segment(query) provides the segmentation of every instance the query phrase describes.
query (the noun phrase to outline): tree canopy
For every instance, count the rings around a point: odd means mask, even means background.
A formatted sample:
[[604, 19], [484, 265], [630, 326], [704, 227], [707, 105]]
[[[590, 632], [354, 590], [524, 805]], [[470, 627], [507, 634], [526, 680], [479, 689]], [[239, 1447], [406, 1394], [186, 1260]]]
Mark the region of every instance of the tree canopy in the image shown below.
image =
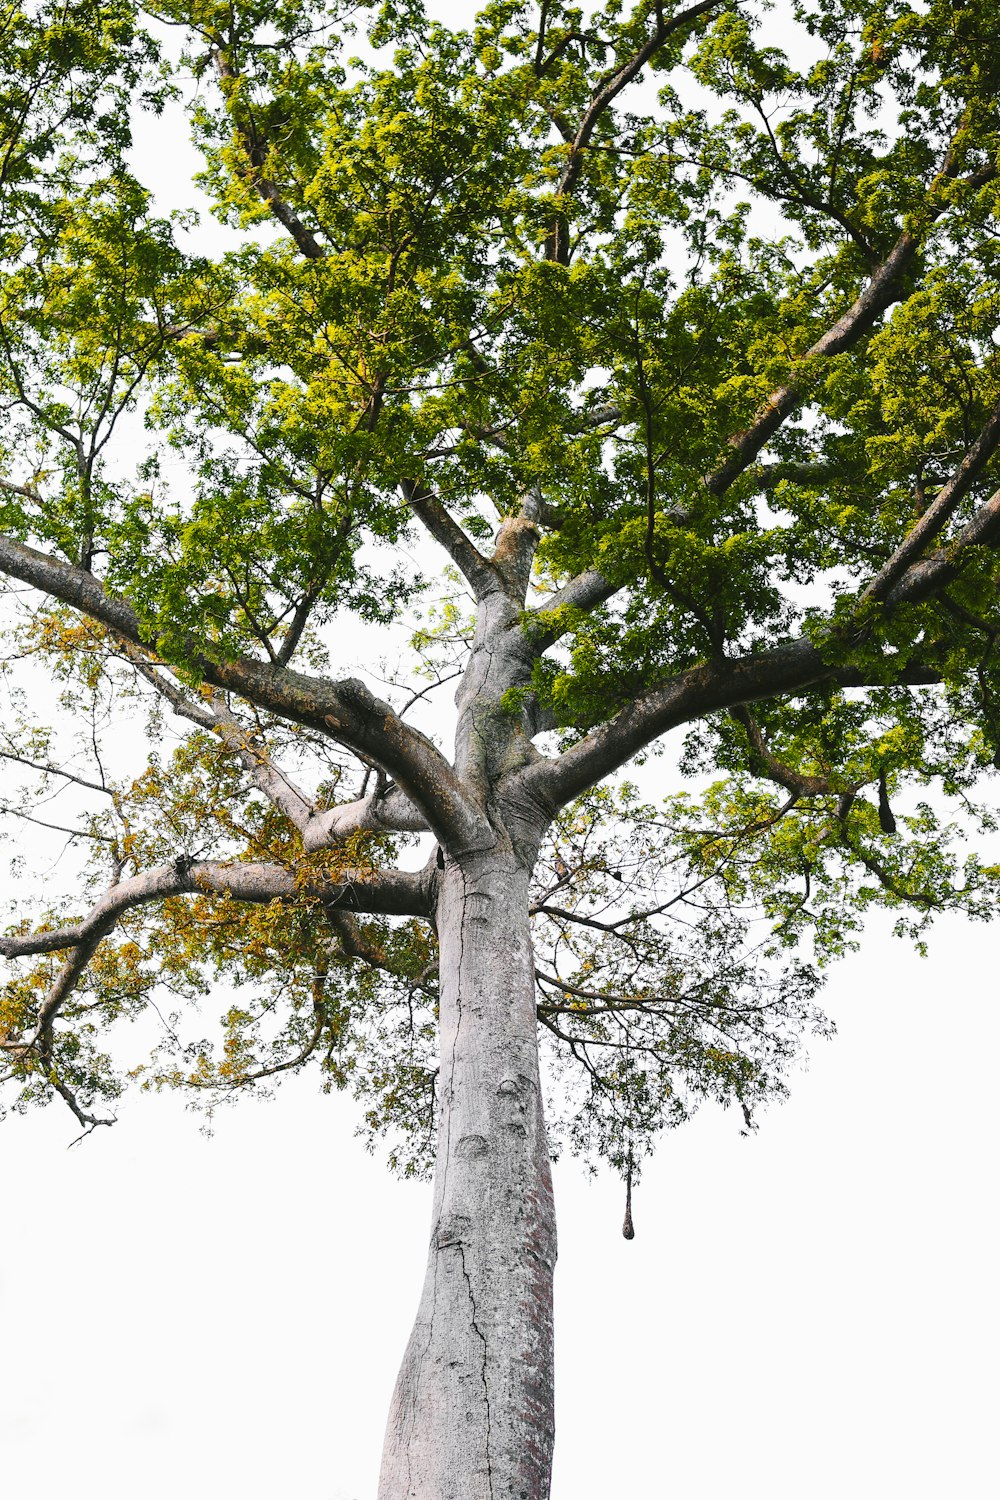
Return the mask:
[[[540, 1032], [551, 1053], [551, 1121], [570, 1146], [631, 1170], [657, 1133], [709, 1096], [753, 1110], [780, 1091], [803, 1032], [826, 1029], [815, 1000], [824, 963], [846, 950], [870, 906], [890, 906], [913, 935], [947, 906], [989, 917], [999, 870], [964, 847], [969, 830], [994, 826], [975, 790], [1000, 764], [997, 571], [1000, 422], [997, 173], [1000, 22], [990, 4], [706, 1], [689, 7], [491, 3], [461, 27], [430, 18], [421, 4], [40, 1], [0, 12], [0, 568], [8, 578], [7, 813], [52, 822], [41, 805], [64, 785], [68, 833], [91, 853], [74, 895], [15, 910], [0, 950], [15, 961], [0, 1004], [6, 1087], [15, 1108], [61, 1095], [88, 1128], [129, 1082], [182, 1085], [213, 1099], [316, 1062], [327, 1085], [354, 1088], [401, 1170], [422, 1170], [434, 1135], [438, 992], [426, 838], [459, 852], [482, 836], [474, 734], [453, 760], [426, 702], [462, 674], [458, 720], [488, 739], [496, 722], [514, 726], [490, 787], [509, 778], [550, 820], [532, 894]], [[203, 165], [190, 209], [164, 215], [142, 119], [158, 115], [168, 142], [186, 110]], [[397, 644], [402, 620], [411, 653], [382, 700], [359, 678], [337, 678], [346, 628], [373, 627]], [[475, 624], [499, 591], [516, 594], [518, 671], [492, 700]], [[663, 796], [664, 761], [623, 785], [612, 778], [682, 729], [686, 788]], [[155, 1002], [163, 1027], [145, 1061], [107, 1038]], [[215, 1038], [200, 1036], [190, 1008], [220, 981], [236, 988]], [[32, 662], [58, 682], [70, 728], [43, 728]], [[148, 715], [151, 747], [138, 765], [117, 754], [123, 723]], [[209, 252], [208, 210], [226, 227], [228, 249]]]

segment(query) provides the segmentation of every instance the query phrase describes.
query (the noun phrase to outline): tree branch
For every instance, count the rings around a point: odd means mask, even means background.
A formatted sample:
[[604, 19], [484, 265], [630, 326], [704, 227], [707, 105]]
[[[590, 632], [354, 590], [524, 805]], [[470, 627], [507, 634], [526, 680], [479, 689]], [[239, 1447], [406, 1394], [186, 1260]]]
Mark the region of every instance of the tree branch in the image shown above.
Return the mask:
[[312, 853], [333, 846], [356, 834], [364, 832], [427, 832], [427, 820], [397, 787], [383, 787], [362, 798], [321, 811], [275, 762], [260, 739], [238, 720], [220, 699], [214, 698], [212, 704], [217, 730], [226, 745], [237, 754], [258, 787], [275, 807], [285, 815], [302, 836], [305, 848]]
[[995, 547], [1000, 541], [1000, 488], [983, 505], [968, 523], [947, 544], [924, 559], [912, 564], [884, 596], [883, 605], [888, 610], [903, 602], [919, 602], [941, 589], [960, 572], [968, 549], [979, 546]]
[[148, 870], [110, 887], [81, 922], [48, 930], [0, 936], [0, 956], [10, 959], [71, 949], [75, 952], [68, 964], [75, 964], [85, 950], [84, 967], [98, 944], [124, 914], [137, 907], [179, 895], [214, 895], [252, 904], [266, 904], [272, 901], [320, 900], [326, 909], [425, 917], [430, 914], [430, 869], [418, 872], [347, 869], [328, 879], [300, 880], [281, 865], [256, 862], [230, 863], [181, 859]]
[[938, 536], [1000, 445], [1000, 401], [992, 410], [978, 438], [968, 451], [957, 469], [893, 554], [871, 581], [861, 595], [862, 602], [875, 601], [887, 598], [895, 585], [926, 544]]
[[832, 783], [829, 777], [805, 774], [797, 771], [774, 756], [767, 744], [756, 718], [745, 705], [739, 705], [730, 710], [730, 716], [745, 729], [753, 756], [767, 777], [790, 792], [797, 798], [832, 795], [853, 797], [862, 783]]
[[[358, 679], [330, 681], [245, 657], [215, 661], [190, 641], [190, 662], [207, 685], [234, 693], [268, 712], [316, 729], [384, 768], [423, 816], [439, 841], [454, 852], [491, 845], [495, 836], [486, 815], [470, 797], [450, 764], [426, 736], [404, 722]], [[56, 598], [105, 625], [121, 639], [150, 655], [157, 655], [157, 640], [149, 636], [128, 603], [109, 594], [92, 574], [56, 560], [12, 538], [0, 535], [0, 571]]]
[[397, 788], [379, 789], [367, 796], [322, 812], [272, 759], [263, 743], [244, 726], [220, 699], [213, 701], [217, 730], [226, 745], [237, 754], [258, 787], [275, 807], [284, 814], [302, 836], [305, 848], [311, 852], [330, 847], [357, 833], [384, 831], [427, 831], [427, 820]]
[[0, 1048], [15, 1060], [37, 1055], [52, 1085], [86, 1128], [113, 1122], [83, 1112], [71, 1089], [55, 1075], [52, 1065], [53, 1034], [56, 1017], [82, 977], [104, 938], [127, 911], [154, 901], [185, 894], [215, 894], [250, 903], [319, 899], [347, 954], [374, 962], [374, 951], [350, 913], [354, 911], [429, 917], [431, 910], [430, 884], [433, 877], [429, 867], [421, 872], [347, 870], [335, 880], [301, 882], [281, 866], [192, 861], [183, 858], [112, 886], [80, 923], [58, 929], [0, 937], [0, 955], [10, 959], [70, 949], [40, 1007], [33, 1034], [20, 1041], [3, 1039]]
[[[872, 684], [855, 668], [834, 664], [809, 636], [788, 640], [775, 648], [734, 659], [718, 659], [696, 665], [646, 691], [556, 759], [540, 758], [511, 777], [511, 793], [529, 798], [551, 814], [618, 768], [653, 740], [673, 728], [722, 709], [732, 709], [783, 694], [797, 693], [823, 682], [862, 687]], [[885, 601], [885, 609], [924, 598], [951, 579], [961, 566], [961, 553], [973, 545], [993, 545], [1000, 540], [1000, 490], [946, 549], [909, 568]], [[937, 673], [920, 666], [906, 666], [896, 681], [920, 685], [937, 682]], [[846, 645], [852, 637], [849, 624], [837, 632]]]
[[298, 647], [310, 615], [322, 591], [322, 585], [317, 583], [308, 588], [296, 606], [280, 646], [274, 656], [278, 665], [287, 666]]
[[49, 764], [35, 761], [8, 750], [0, 748], [0, 758], [13, 762], [49, 775], [55, 775], [82, 787], [110, 797], [114, 793], [106, 786], [80, 776], [63, 768]]
[[534, 507], [530, 503], [521, 514], [506, 518], [500, 529], [491, 563], [499, 574], [508, 592], [519, 602], [523, 603], [528, 589], [533, 563], [540, 537], [538, 525], [532, 513]]
[[157, 669], [160, 663], [154, 661], [126, 640], [119, 638], [119, 644], [127, 660], [167, 703], [176, 715], [187, 719], [200, 727], [212, 730], [216, 727], [215, 715], [207, 705], [190, 699], [176, 682]]
[[354, 834], [364, 832], [408, 832], [419, 833], [429, 831], [427, 821], [421, 812], [398, 788], [390, 786], [354, 801], [314, 814], [302, 837], [307, 850], [319, 850], [341, 842]]
[[747, 472], [755, 486], [766, 493], [775, 489], [783, 480], [807, 486], [813, 485], [820, 486], [843, 477], [845, 467], [838, 463], [818, 463], [783, 461], [778, 463], [757, 465]]
[[298, 217], [283, 197], [277, 185], [264, 171], [269, 151], [268, 145], [260, 133], [250, 111], [246, 122], [237, 120], [230, 98], [239, 84], [240, 75], [223, 52], [217, 49], [213, 53], [213, 59], [219, 76], [224, 98], [248, 164], [239, 174], [254, 190], [267, 205], [272, 215], [290, 236], [303, 256], [312, 260], [323, 259], [327, 251]]
[[311, 852], [330, 847], [359, 832], [428, 832], [427, 819], [397, 787], [383, 788], [365, 797], [321, 812], [271, 757], [261, 739], [241, 723], [217, 694], [210, 705], [191, 702], [171, 680], [155, 670], [153, 664], [126, 643], [126, 656], [139, 672], [162, 694], [176, 713], [219, 735], [225, 745], [238, 756], [257, 786], [274, 806], [285, 815], [302, 836], [306, 849]]
[[393, 963], [385, 949], [368, 935], [354, 916], [347, 911], [327, 909], [326, 916], [336, 935], [341, 952], [348, 957], [357, 959], [370, 967], [389, 974], [398, 979], [407, 979], [406, 975], [400, 972], [398, 965]]
[[[585, 151], [601, 119], [616, 97], [640, 72], [672, 34], [720, 5], [723, 0], [700, 0], [700, 2], [670, 17], [664, 17], [659, 3], [655, 8], [656, 22], [652, 35], [630, 58], [605, 74], [599, 81], [575, 136], [570, 145], [569, 158], [556, 190], [556, 198], [563, 198], [572, 193], [583, 169]], [[548, 258], [565, 265], [569, 259], [569, 246], [564, 219], [560, 214], [553, 228], [547, 247]]]
[[492, 563], [482, 555], [462, 528], [458, 525], [442, 503], [426, 486], [415, 480], [403, 480], [401, 486], [407, 504], [429, 533], [447, 553], [472, 588], [478, 602], [502, 587], [500, 576]]
[[225, 746], [237, 756], [258, 788], [301, 834], [316, 814], [314, 804], [275, 763], [259, 737], [242, 724], [219, 696], [214, 696], [211, 703], [211, 711], [214, 718], [213, 726]]
[[0, 492], [6, 493], [29, 499], [35, 503], [39, 503], [42, 498], [36, 489], [5, 480], [0, 479]]
[[12, 816], [37, 826], [68, 835], [70, 839], [85, 838], [107, 843], [113, 843], [114, 839], [109, 835], [98, 832], [92, 829], [74, 828], [64, 825], [58, 824], [38, 818], [22, 810], [5, 803], [0, 803], [0, 815]]
[[569, 581], [543, 604], [530, 611], [527, 623], [528, 636], [539, 655], [553, 645], [571, 626], [557, 617], [565, 611], [581, 611], [587, 613], [614, 596], [620, 590], [620, 585], [614, 584], [596, 570], [587, 570]]
[[[852, 305], [811, 347], [802, 358], [801, 364], [840, 353], [850, 348], [872, 329], [878, 319], [899, 297], [901, 284], [923, 244], [924, 234], [950, 206], [948, 196], [943, 194], [937, 204], [929, 201], [926, 219], [920, 231], [907, 229], [900, 235], [888, 257], [877, 267]], [[730, 438], [733, 454], [703, 481], [710, 494], [721, 496], [752, 462], [789, 415], [801, 404], [802, 384], [790, 383], [775, 390], [749, 427]], [[959, 154], [953, 142], [929, 191], [942, 178], [955, 179], [959, 165]], [[995, 176], [995, 169], [991, 168], [971, 176], [967, 182], [979, 187]]]

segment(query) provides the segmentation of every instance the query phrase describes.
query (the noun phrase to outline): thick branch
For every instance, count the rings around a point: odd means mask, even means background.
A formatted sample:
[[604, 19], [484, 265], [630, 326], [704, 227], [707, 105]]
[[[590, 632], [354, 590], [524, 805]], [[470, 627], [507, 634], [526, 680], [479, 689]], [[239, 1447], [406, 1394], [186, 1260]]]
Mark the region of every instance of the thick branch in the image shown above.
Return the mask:
[[344, 871], [336, 881], [301, 883], [282, 867], [259, 864], [229, 865], [180, 859], [111, 887], [81, 923], [51, 931], [0, 938], [0, 955], [11, 958], [70, 949], [40, 1007], [33, 1035], [20, 1040], [4, 1039], [0, 1048], [16, 1061], [36, 1055], [56, 1091], [63, 1097], [79, 1121], [88, 1128], [112, 1122], [83, 1112], [71, 1089], [56, 1074], [52, 1066], [53, 1033], [57, 1016], [79, 982], [100, 945], [122, 915], [140, 905], [178, 895], [211, 893], [253, 903], [321, 899], [329, 920], [341, 936], [344, 952], [373, 961], [351, 913], [357, 910], [392, 914], [429, 916], [431, 872], [400, 872]]
[[[697, 665], [646, 691], [557, 759], [538, 759], [512, 777], [512, 792], [535, 801], [550, 814], [616, 770], [651, 741], [671, 729], [714, 712], [801, 691], [826, 681], [852, 687], [869, 685], [857, 668], [837, 666], [808, 636], [786, 641], [776, 648], [735, 659], [718, 659]], [[996, 493], [948, 548], [909, 568], [885, 602], [886, 608], [924, 598], [951, 579], [961, 566], [960, 554], [970, 546], [996, 543], [1000, 538], [1000, 492]], [[906, 667], [896, 681], [921, 684], [936, 682], [936, 674], [919, 667]]]
[[744, 704], [730, 710], [731, 716], [744, 727], [755, 760], [766, 776], [798, 798], [829, 795], [850, 796], [857, 792], [860, 783], [832, 782], [829, 777], [802, 773], [778, 759], [771, 751], [755, 717]]
[[1000, 446], [1000, 401], [994, 407], [979, 436], [954, 473], [890, 558], [870, 582], [862, 594], [862, 601], [887, 599], [895, 585], [926, 545], [938, 536]]
[[[783, 693], [793, 693], [826, 680], [844, 686], [866, 686], [865, 677], [855, 669], [836, 666], [807, 637], [799, 637], [769, 651], [734, 660], [719, 659], [694, 667], [643, 694], [555, 761], [542, 759], [518, 774], [525, 791], [552, 811], [614, 771], [652, 740], [675, 726], [720, 709], [732, 710]], [[859, 606], [879, 602], [887, 613], [901, 604], [918, 602], [941, 590], [959, 573], [971, 548], [1000, 545], [1000, 493], [998, 489], [946, 546], [900, 570], [893, 559], [860, 595]], [[911, 547], [907, 538], [897, 553], [912, 557], [925, 542], [939, 532], [1000, 444], [1000, 403], [974, 445], [926, 515], [933, 518]], [[748, 730], [753, 747], [767, 766], [769, 754], [751, 716], [735, 714]], [[908, 666], [898, 681], [928, 684], [936, 680], [936, 672]], [[793, 792], [799, 790], [792, 772], [774, 760], [773, 778]], [[830, 638], [849, 646], [853, 628], [845, 623]], [[867, 628], [861, 617], [852, 635], [859, 639]]]
[[219, 735], [228, 748], [238, 755], [259, 789], [277, 809], [285, 815], [302, 836], [306, 849], [313, 852], [333, 845], [358, 832], [428, 832], [427, 819], [398, 788], [380, 789], [368, 796], [321, 812], [273, 759], [261, 739], [241, 723], [217, 694], [210, 705], [191, 701], [172, 680], [157, 671], [146, 656], [126, 644], [126, 655], [139, 672], [150, 682], [178, 714]]
[[287, 666], [295, 653], [301, 640], [310, 615], [322, 591], [322, 585], [317, 583], [309, 587], [296, 606], [275, 658], [279, 665]]
[[983, 505], [968, 523], [948, 543], [946, 547], [939, 549], [926, 558], [911, 565], [885, 595], [884, 606], [888, 610], [903, 602], [918, 602], [939, 591], [959, 573], [970, 548], [981, 546], [995, 547], [1000, 541], [1000, 490], [997, 490]]
[[273, 760], [260, 738], [243, 725], [220, 697], [215, 697], [212, 702], [213, 726], [227, 748], [238, 757], [258, 788], [277, 809], [303, 834], [317, 810], [311, 801]]
[[428, 830], [427, 820], [398, 788], [380, 789], [367, 796], [325, 811], [318, 810], [309, 798], [274, 761], [259, 738], [252, 734], [220, 700], [214, 700], [213, 705], [217, 721], [216, 727], [226, 745], [237, 754], [258, 787], [273, 805], [286, 816], [301, 835], [307, 851], [316, 851], [336, 845], [352, 835], [364, 832], [423, 832]]
[[[900, 298], [902, 285], [917, 258], [927, 231], [949, 207], [948, 195], [942, 194], [937, 203], [930, 203], [921, 230], [904, 230], [888, 256], [875, 270], [849, 309], [806, 351], [800, 362], [805, 371], [814, 360], [830, 357], [850, 349], [873, 329], [879, 318]], [[774, 390], [749, 427], [730, 438], [731, 456], [705, 477], [704, 484], [709, 493], [719, 497], [747, 470], [784, 422], [800, 406], [804, 397], [804, 382], [791, 382]], [[948, 152], [936, 179], [957, 177], [960, 155], [953, 146]], [[981, 186], [995, 175], [995, 170], [989, 167], [967, 179], [971, 186]], [[611, 421], [622, 416], [617, 407], [606, 407], [594, 415]], [[929, 540], [935, 532], [924, 532], [923, 541]]]
[[775, 489], [784, 480], [807, 487], [811, 485], [822, 486], [844, 477], [844, 468], [840, 462], [816, 463], [784, 461], [778, 463], [757, 465], [747, 474], [758, 488], [766, 493]]
[[0, 492], [6, 493], [29, 499], [38, 504], [42, 498], [36, 489], [0, 479]]
[[535, 507], [529, 506], [525, 513], [507, 518], [500, 529], [491, 563], [499, 574], [508, 591], [519, 603], [523, 603], [528, 589], [533, 563], [540, 537], [538, 525], [530, 512]]
[[496, 569], [480, 552], [437, 497], [419, 482], [403, 481], [402, 488], [407, 504], [429, 533], [447, 553], [472, 588], [477, 601], [498, 590], [503, 585]]
[[81, 922], [46, 931], [0, 937], [0, 955], [9, 959], [71, 949], [76, 950], [66, 966], [77, 965], [73, 983], [87, 961], [101, 940], [125, 913], [142, 905], [180, 895], [215, 895], [253, 904], [319, 899], [328, 910], [358, 911], [386, 915], [426, 916], [430, 913], [429, 872], [346, 870], [327, 880], [297, 880], [294, 874], [280, 865], [187, 860], [181, 859], [143, 872], [108, 889]]
[[[887, 258], [875, 271], [852, 305], [808, 350], [801, 361], [807, 367], [810, 361], [840, 353], [850, 348], [872, 329], [879, 318], [899, 298], [902, 282], [914, 263], [928, 230], [949, 206], [948, 195], [942, 194], [937, 203], [930, 203], [921, 231], [905, 229]], [[801, 384], [792, 382], [775, 390], [749, 427], [731, 438], [732, 455], [704, 480], [705, 486], [713, 495], [721, 496], [754, 460], [785, 420], [801, 403], [804, 392]], [[948, 151], [937, 178], [956, 178], [960, 163], [958, 153], [953, 146]], [[996, 174], [992, 168], [967, 179], [973, 186], [980, 186]]]
[[356, 800], [313, 815], [303, 834], [305, 846], [310, 850], [322, 849], [343, 841], [354, 834], [365, 832], [428, 832], [428, 825], [423, 815], [397, 787], [390, 787]]
[[543, 604], [531, 611], [528, 620], [528, 632], [531, 642], [540, 654], [556, 642], [570, 627], [569, 622], [560, 621], [562, 611], [587, 613], [614, 596], [621, 586], [612, 583], [596, 570], [587, 570], [569, 581]]
[[231, 100], [234, 91], [239, 85], [239, 75], [224, 52], [215, 51], [214, 59], [228, 107], [248, 164], [239, 174], [257, 193], [268, 206], [272, 215], [290, 236], [303, 256], [312, 260], [324, 258], [326, 251], [285, 200], [276, 184], [264, 171], [269, 153], [268, 143], [260, 133], [249, 109], [245, 121], [237, 121]]
[[[915, 234], [905, 230], [898, 240], [888, 258], [880, 265], [850, 308], [810, 348], [803, 357], [803, 363], [837, 354], [851, 347], [873, 328], [878, 318], [898, 299], [900, 283], [916, 257], [922, 240]], [[799, 407], [803, 397], [802, 385], [793, 382], [776, 389], [749, 427], [729, 440], [734, 453], [703, 481], [710, 494], [720, 497], [753, 461], [789, 415]]]
[[[206, 684], [235, 694], [276, 715], [318, 730], [384, 768], [423, 816], [440, 841], [455, 852], [492, 843], [494, 835], [486, 817], [466, 793], [456, 773], [430, 740], [403, 721], [358, 679], [332, 681], [243, 657], [228, 661], [214, 660], [191, 642], [190, 661]], [[58, 561], [12, 538], [0, 536], [0, 571], [48, 594], [109, 627], [116, 635], [148, 654], [157, 654], [157, 639], [150, 639], [127, 602], [109, 595], [92, 574]]]

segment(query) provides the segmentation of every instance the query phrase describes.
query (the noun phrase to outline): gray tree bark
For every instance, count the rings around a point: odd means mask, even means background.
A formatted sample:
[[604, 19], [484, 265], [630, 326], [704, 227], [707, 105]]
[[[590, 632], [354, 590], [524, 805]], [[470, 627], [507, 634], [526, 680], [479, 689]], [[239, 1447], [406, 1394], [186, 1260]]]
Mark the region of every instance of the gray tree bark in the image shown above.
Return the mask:
[[441, 972], [441, 1050], [439, 1139], [429, 1254], [423, 1295], [391, 1403], [378, 1500], [544, 1500], [548, 1496], [554, 1435], [552, 1294], [556, 1238], [550, 1167], [540, 1091], [533, 960], [528, 915], [528, 867], [503, 839], [491, 850], [448, 860], [440, 877], [437, 910]]

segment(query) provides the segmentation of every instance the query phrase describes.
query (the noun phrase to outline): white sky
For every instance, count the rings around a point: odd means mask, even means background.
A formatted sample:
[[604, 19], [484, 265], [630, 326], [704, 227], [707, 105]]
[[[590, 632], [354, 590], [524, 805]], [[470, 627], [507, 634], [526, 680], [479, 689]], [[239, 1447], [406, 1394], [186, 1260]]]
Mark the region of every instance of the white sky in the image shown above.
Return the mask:
[[[621, 1239], [622, 1186], [611, 1177], [590, 1184], [570, 1162], [556, 1168], [561, 1251], [557, 1285], [558, 1442], [553, 1500], [601, 1500], [620, 1493], [642, 1500], [874, 1500], [994, 1497], [997, 1399], [996, 1060], [1000, 1055], [994, 930], [941, 922], [925, 962], [879, 929], [836, 972], [825, 1000], [841, 1034], [814, 1047], [812, 1070], [794, 1080], [792, 1101], [764, 1116], [757, 1136], [741, 1138], [736, 1116], [711, 1109], [665, 1142], [635, 1196], [636, 1241]], [[322, 1096], [312, 1076], [287, 1082], [275, 1102], [221, 1111], [211, 1140], [177, 1098], [140, 1099], [123, 1109], [118, 1125], [67, 1151], [76, 1123], [59, 1107], [2, 1125], [3, 1232], [0, 1236], [0, 1473], [4, 1495], [82, 1500], [266, 1500], [281, 1492], [312, 1500], [374, 1500], [384, 1413], [423, 1277], [430, 1189], [394, 1182], [354, 1139], [351, 1103]], [[177, 144], [162, 135], [159, 158], [166, 187]]]
[[[877, 931], [836, 974], [828, 999], [841, 1035], [815, 1047], [811, 1071], [795, 1080], [791, 1101], [765, 1116], [756, 1137], [741, 1138], [736, 1117], [713, 1109], [665, 1141], [636, 1195], [636, 1241], [621, 1239], [622, 1186], [611, 1177], [590, 1184], [571, 1163], [556, 1168], [561, 1253], [557, 1282], [558, 1454], [552, 1500], [601, 1500], [620, 1493], [646, 1500], [820, 1500], [994, 1496], [997, 1389], [996, 1058], [1000, 1053], [994, 930], [942, 922], [928, 961]], [[88, 1500], [271, 1500], [277, 1492], [324, 1500], [373, 1500], [388, 1397], [419, 1293], [429, 1219], [429, 1188], [394, 1182], [352, 1136], [352, 1107], [302, 1077], [270, 1103], [222, 1111], [210, 1140], [175, 1098], [136, 1101], [115, 1126], [66, 1151], [76, 1125], [62, 1108], [6, 1122], [0, 1131], [5, 1230], [0, 1238], [0, 1466], [6, 1495]]]

